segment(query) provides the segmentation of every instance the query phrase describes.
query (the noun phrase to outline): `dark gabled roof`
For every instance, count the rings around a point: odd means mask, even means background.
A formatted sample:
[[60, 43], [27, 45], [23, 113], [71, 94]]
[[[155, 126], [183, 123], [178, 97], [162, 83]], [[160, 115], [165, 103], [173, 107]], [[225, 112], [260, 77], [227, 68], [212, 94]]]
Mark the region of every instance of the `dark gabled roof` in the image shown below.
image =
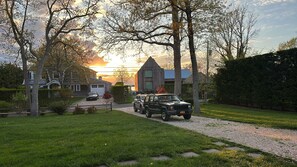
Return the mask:
[[[165, 80], [175, 79], [173, 78], [175, 78], [175, 70], [164, 70], [164, 74]], [[187, 77], [191, 76], [191, 71], [188, 69], [182, 69], [181, 72], [181, 78], [184, 79], [189, 78]]]
[[142, 66], [139, 71], [140, 71], [147, 68], [155, 68], [153, 69], [157, 68], [161, 69], [161, 68], [155, 60], [150, 56], [147, 60]]

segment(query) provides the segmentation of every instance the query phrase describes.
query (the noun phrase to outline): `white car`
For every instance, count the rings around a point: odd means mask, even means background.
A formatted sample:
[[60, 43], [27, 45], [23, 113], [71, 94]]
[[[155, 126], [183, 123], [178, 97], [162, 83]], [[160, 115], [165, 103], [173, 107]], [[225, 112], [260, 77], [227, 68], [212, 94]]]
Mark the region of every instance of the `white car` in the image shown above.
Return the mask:
[[134, 100], [133, 105], [134, 111], [136, 112], [140, 111], [139, 112], [143, 114], [146, 112], [144, 112], [144, 108], [143, 103], [145, 98], [147, 94], [137, 94]]

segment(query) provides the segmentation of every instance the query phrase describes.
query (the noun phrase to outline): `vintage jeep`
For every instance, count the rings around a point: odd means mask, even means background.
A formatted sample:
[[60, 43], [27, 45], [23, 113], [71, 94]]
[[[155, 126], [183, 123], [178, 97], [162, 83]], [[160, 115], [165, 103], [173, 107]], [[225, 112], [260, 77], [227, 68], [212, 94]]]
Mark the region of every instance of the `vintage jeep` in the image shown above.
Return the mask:
[[192, 105], [179, 99], [176, 95], [172, 94], [150, 94], [145, 97], [144, 103], [145, 113], [147, 118], [149, 118], [154, 114], [161, 114], [161, 116], [162, 120], [167, 121], [168, 121], [171, 115], [183, 116], [186, 120], [190, 119], [191, 118], [192, 110]]

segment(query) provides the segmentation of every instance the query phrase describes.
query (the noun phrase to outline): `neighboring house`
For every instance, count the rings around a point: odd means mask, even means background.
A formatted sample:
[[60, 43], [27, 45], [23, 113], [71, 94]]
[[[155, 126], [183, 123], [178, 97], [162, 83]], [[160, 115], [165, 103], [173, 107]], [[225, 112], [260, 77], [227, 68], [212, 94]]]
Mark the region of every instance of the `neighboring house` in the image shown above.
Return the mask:
[[[32, 88], [34, 81], [35, 73], [32, 71], [28, 71], [29, 84]], [[46, 79], [42, 79], [42, 77], [39, 81], [39, 86], [42, 87], [46, 87], [47, 86], [47, 82]], [[23, 86], [25, 83], [25, 81], [23, 81]]]
[[[150, 92], [154, 92], [161, 86], [163, 86], [167, 84], [174, 84], [175, 76], [175, 71], [173, 70], [165, 70], [158, 65], [155, 60], [151, 57], [148, 58], [148, 59], [140, 69], [137, 73], [135, 77], [135, 90], [139, 92], [146, 92], [146, 93]], [[182, 69], [181, 72], [182, 82], [186, 80], [190, 75], [191, 77], [191, 71], [187, 69]]]
[[[106, 91], [110, 91], [111, 85], [111, 83], [106, 81], [102, 80], [102, 77], [97, 78], [96, 74], [97, 72], [93, 70], [83, 66], [73, 66], [63, 73], [58, 72], [53, 69], [45, 69], [46, 73], [43, 77], [47, 79], [40, 78], [40, 87], [51, 89], [54, 88], [70, 88], [76, 96], [85, 96], [90, 92], [97, 92], [101, 97]], [[34, 73], [31, 71], [29, 74], [30, 82], [30, 86], [31, 84], [32, 86], [33, 82]]]
[[[199, 71], [198, 76], [199, 84], [203, 84], [206, 83], [206, 75], [200, 72]], [[193, 84], [193, 77], [191, 73], [190, 76], [183, 81], [183, 84]]]
[[[164, 70], [164, 72], [165, 84], [169, 84], [170, 83], [174, 84], [175, 78], [175, 70]], [[182, 69], [181, 71], [181, 75], [182, 83], [189, 77], [190, 77], [192, 73], [191, 72], [189, 69]]]
[[[166, 91], [171, 92], [175, 91], [174, 90], [175, 72], [174, 70], [165, 70], [158, 65], [155, 60], [151, 57], [149, 57], [149, 58], [140, 69], [137, 73], [135, 77], [135, 91], [145, 93], [154, 93], [158, 90], [157, 89], [163, 86], [165, 87]], [[183, 96], [184, 99], [191, 99], [192, 97], [192, 89], [193, 79], [191, 71], [188, 69], [181, 69], [181, 73]], [[204, 98], [207, 91], [209, 97], [214, 95], [214, 91], [210, 88], [211, 86], [212, 81], [210, 78], [208, 82], [206, 80], [206, 75], [200, 72], [198, 73], [199, 85], [199, 98]]]
[[152, 92], [156, 91], [159, 86], [164, 85], [165, 81], [164, 76], [164, 69], [160, 67], [152, 57], [149, 57], [148, 59], [140, 69], [137, 73], [135, 77], [135, 90], [139, 92]]

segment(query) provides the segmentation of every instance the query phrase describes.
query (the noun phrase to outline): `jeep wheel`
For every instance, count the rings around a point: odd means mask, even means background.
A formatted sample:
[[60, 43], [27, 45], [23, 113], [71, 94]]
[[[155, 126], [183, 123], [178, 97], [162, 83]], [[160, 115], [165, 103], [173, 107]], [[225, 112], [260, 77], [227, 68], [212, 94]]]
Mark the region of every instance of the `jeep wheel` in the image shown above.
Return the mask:
[[147, 109], [146, 107], [145, 112], [147, 118], [151, 118], [152, 114], [150, 112], [148, 108]]
[[134, 104], [134, 112], [137, 112], [138, 111], [136, 107], [135, 106]]
[[166, 111], [162, 111], [161, 116], [161, 117], [163, 121], [168, 121], [170, 117], [171, 116], [167, 114]]
[[145, 110], [141, 105], [140, 107], [140, 112], [141, 114], [145, 114]]
[[191, 114], [185, 114], [187, 115], [183, 115], [183, 116], [185, 120], [189, 120], [191, 118]]

